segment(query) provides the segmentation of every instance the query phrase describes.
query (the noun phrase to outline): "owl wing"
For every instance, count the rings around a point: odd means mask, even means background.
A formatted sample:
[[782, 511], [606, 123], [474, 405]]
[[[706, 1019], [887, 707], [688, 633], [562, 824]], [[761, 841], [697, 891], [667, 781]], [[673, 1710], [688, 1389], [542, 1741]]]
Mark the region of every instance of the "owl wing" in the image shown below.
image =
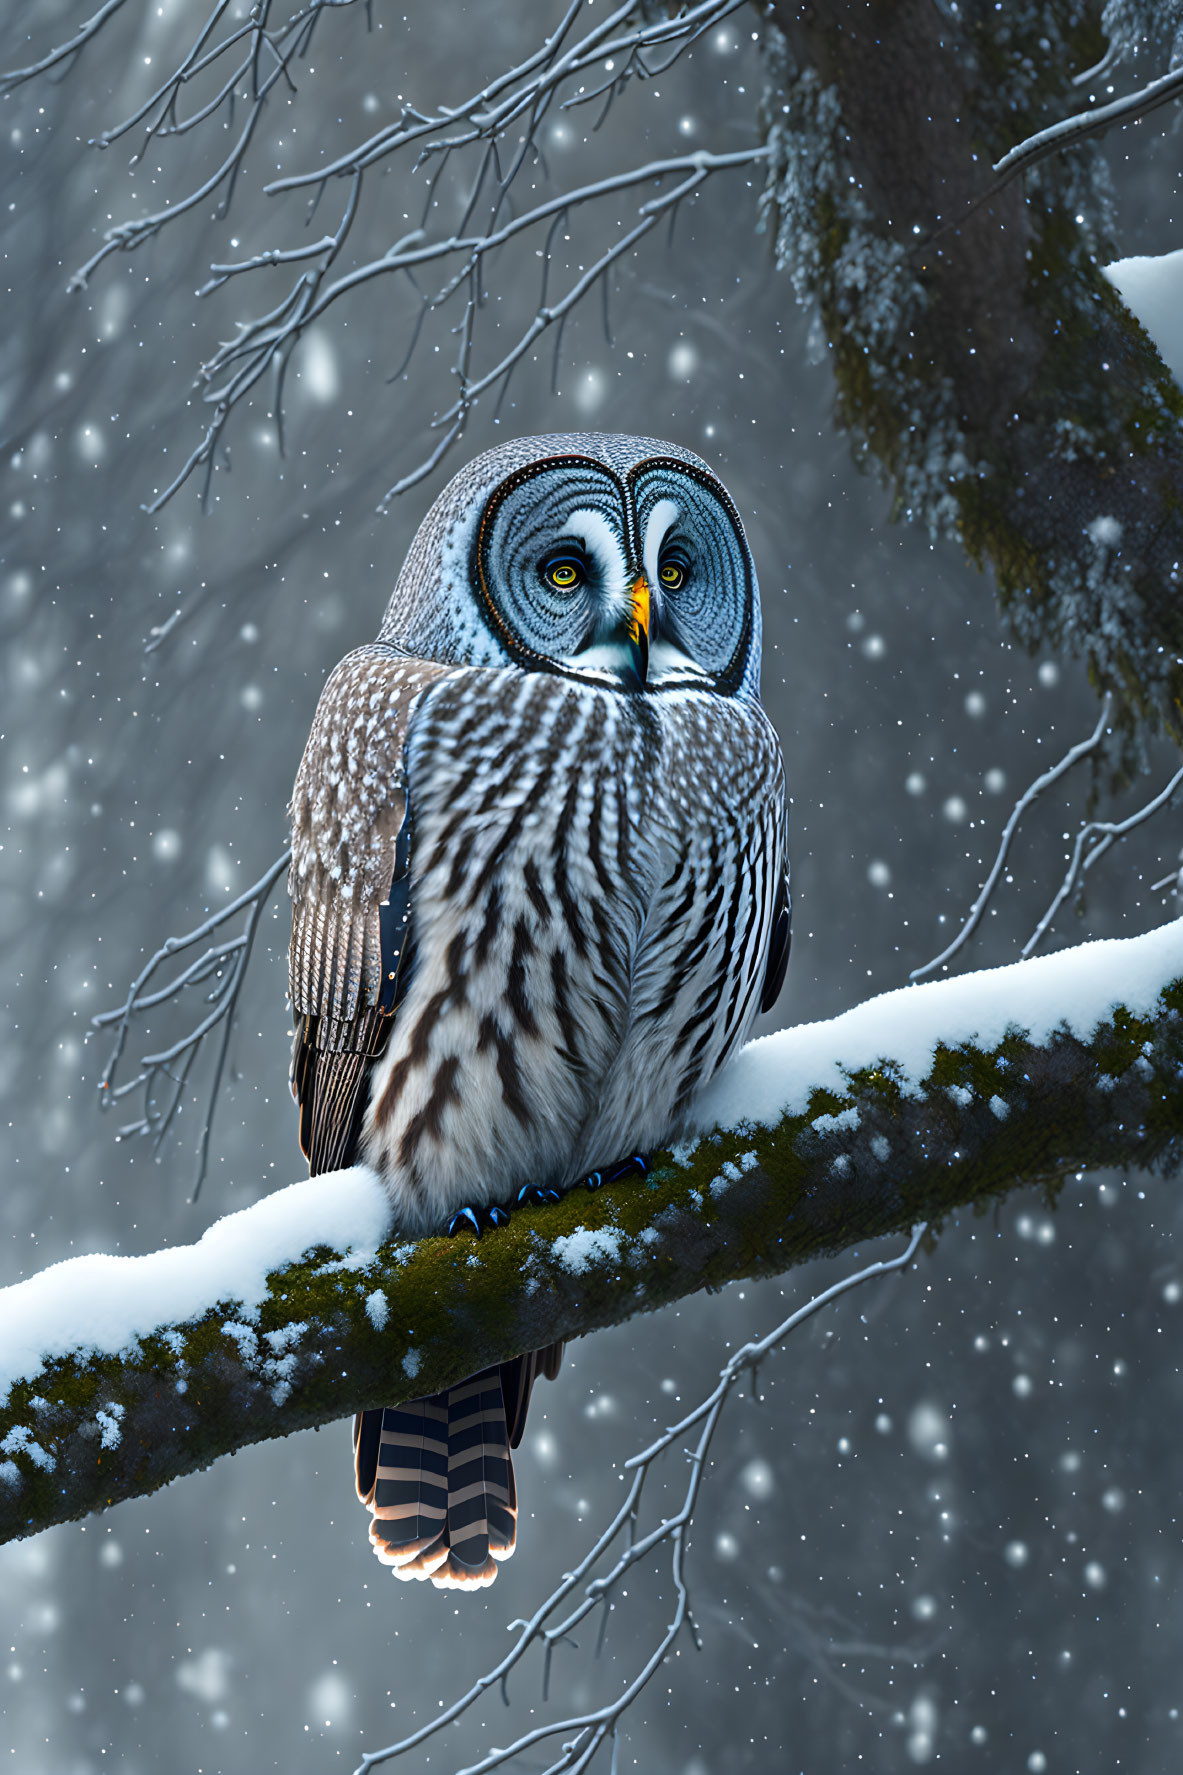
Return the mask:
[[452, 668], [411, 658], [384, 644], [372, 644], [347, 655], [325, 683], [291, 801], [292, 855], [288, 884], [293, 913], [288, 982], [296, 1026], [291, 1073], [292, 1090], [300, 1109], [300, 1143], [314, 1175], [351, 1164], [357, 1158], [371, 1063], [386, 1045], [414, 963], [410, 914], [410, 811], [405, 770], [406, 740], [418, 694]]
[[765, 976], [760, 1006], [762, 1013], [771, 1010], [780, 994], [785, 981], [791, 945], [791, 902], [789, 868], [787, 860], [780, 880], [774, 907]]

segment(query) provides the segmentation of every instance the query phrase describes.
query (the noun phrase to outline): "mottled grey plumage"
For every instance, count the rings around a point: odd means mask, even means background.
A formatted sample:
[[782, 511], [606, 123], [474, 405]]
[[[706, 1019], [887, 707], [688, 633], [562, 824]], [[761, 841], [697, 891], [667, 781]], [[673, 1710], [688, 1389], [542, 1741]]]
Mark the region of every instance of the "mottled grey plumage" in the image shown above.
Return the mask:
[[[461, 1205], [508, 1201], [527, 1182], [565, 1187], [593, 1170], [677, 1136], [696, 1092], [737, 1049], [782, 982], [789, 935], [783, 775], [778, 741], [758, 702], [760, 620], [755, 573], [729, 496], [697, 457], [657, 440], [575, 434], [513, 441], [473, 461], [439, 497], [413, 543], [376, 642], [347, 656], [325, 686], [293, 796], [291, 993], [298, 1023], [293, 1072], [304, 1146], [315, 1172], [364, 1158], [382, 1174], [403, 1231], [438, 1231]], [[446, 1397], [360, 1418], [356, 1432], [359, 1489], [374, 1514], [370, 1538], [400, 1574], [454, 1583], [487, 1582], [512, 1547], [515, 1507], [504, 1416], [518, 1441], [535, 1369], [557, 1370], [557, 1350], [482, 1375]]]

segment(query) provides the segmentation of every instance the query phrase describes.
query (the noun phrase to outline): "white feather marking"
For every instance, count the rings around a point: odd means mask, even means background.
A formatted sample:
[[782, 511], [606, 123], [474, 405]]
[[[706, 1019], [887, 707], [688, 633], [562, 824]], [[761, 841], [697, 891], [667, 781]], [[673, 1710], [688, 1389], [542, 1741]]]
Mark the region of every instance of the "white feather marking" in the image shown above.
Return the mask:
[[583, 542], [600, 572], [604, 614], [610, 623], [627, 616], [629, 608], [629, 570], [619, 532], [601, 513], [593, 509], [580, 509], [570, 514], [564, 525], [565, 531]]
[[643, 563], [644, 571], [652, 591], [660, 594], [660, 581], [658, 575], [661, 546], [680, 516], [680, 508], [674, 500], [666, 498], [658, 501], [649, 515], [643, 542]]
[[623, 640], [608, 640], [594, 643], [573, 654], [564, 657], [563, 663], [588, 676], [595, 675], [598, 681], [608, 685], [614, 685], [622, 679], [632, 680], [633, 672], [630, 650]]
[[660, 637], [651, 644], [649, 660], [648, 683], [650, 687], [660, 686], [666, 678], [682, 680], [688, 677], [707, 678], [709, 674], [672, 642]]

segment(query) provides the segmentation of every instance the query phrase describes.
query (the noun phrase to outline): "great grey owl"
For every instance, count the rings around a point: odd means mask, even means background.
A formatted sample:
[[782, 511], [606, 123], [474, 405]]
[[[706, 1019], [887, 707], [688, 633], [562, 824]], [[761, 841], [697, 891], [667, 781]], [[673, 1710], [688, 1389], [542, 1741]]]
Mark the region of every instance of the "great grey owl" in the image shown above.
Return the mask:
[[[375, 642], [346, 655], [324, 687], [293, 794], [291, 995], [297, 1023], [292, 1074], [304, 1151], [315, 1174], [365, 1160], [383, 1177], [400, 1231], [413, 1235], [501, 1224], [511, 1206], [633, 1168], [682, 1130], [696, 1092], [734, 1054], [783, 983], [790, 937], [781, 748], [759, 701], [760, 611], [753, 563], [731, 498], [703, 461], [675, 445], [622, 435], [567, 434], [510, 441], [472, 461], [446, 488], [418, 530]], [[359, 1414], [354, 1426], [357, 1490], [371, 1512], [370, 1542], [395, 1573], [445, 1586], [488, 1584], [515, 1544], [516, 1500], [509, 1448], [519, 1443], [535, 1375], [558, 1373], [561, 1344], [488, 1370], [443, 1395]]]

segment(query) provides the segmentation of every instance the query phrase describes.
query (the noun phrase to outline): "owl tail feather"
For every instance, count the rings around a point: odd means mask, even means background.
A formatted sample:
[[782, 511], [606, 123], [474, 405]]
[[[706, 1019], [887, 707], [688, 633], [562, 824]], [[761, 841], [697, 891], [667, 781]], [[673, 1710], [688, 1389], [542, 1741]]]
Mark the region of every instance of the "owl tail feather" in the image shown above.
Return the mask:
[[498, 1561], [510, 1557], [515, 1547], [517, 1506], [500, 1370], [493, 1367], [440, 1394], [395, 1407], [365, 1411], [353, 1421], [358, 1496], [371, 1512], [369, 1537], [377, 1557], [401, 1579], [429, 1579], [439, 1588], [478, 1588], [494, 1582]]

